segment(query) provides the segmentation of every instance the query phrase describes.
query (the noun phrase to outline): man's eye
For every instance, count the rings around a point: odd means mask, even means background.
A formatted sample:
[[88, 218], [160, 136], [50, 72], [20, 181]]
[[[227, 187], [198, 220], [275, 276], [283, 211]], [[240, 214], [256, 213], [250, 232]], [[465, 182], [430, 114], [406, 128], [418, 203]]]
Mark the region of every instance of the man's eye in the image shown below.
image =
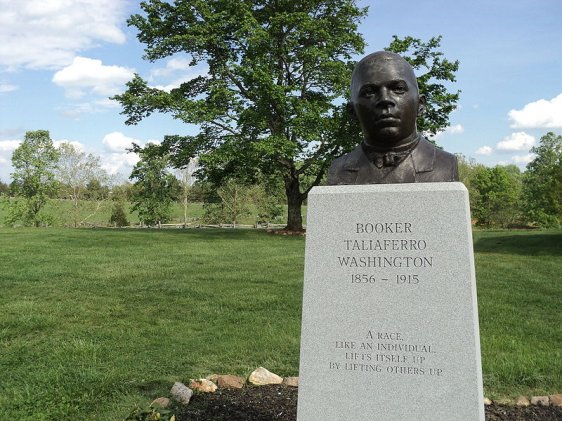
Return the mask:
[[393, 88], [393, 90], [394, 92], [399, 93], [404, 93], [408, 90], [407, 89], [405, 86], [401, 85], [398, 85]]

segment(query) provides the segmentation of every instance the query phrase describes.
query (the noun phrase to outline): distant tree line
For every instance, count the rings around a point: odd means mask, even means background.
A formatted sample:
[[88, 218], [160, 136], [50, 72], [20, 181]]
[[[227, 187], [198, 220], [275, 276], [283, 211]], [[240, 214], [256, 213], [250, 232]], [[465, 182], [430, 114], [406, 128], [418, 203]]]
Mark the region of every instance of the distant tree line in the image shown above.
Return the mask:
[[[241, 218], [250, 216], [250, 205], [255, 211], [255, 223], [271, 223], [282, 215], [282, 195], [271, 191], [272, 184], [258, 184], [248, 185], [238, 181], [231, 180], [220, 186], [207, 182], [198, 182], [193, 174], [195, 169], [193, 165], [173, 171], [168, 158], [149, 154], [150, 148], [145, 149], [134, 147], [132, 151], [138, 153], [141, 158], [134, 168], [130, 176], [131, 183], [116, 184], [102, 167], [98, 156], [80, 151], [70, 143], [63, 143], [56, 149], [47, 130], [27, 131], [24, 139], [12, 156], [13, 180], [10, 185], [0, 181], [0, 204], [5, 212], [3, 223], [9, 226], [50, 226], [56, 223], [71, 227], [88, 226], [90, 221], [103, 210], [110, 209], [109, 225], [120, 227], [130, 225], [127, 216], [129, 212], [136, 212], [143, 226], [157, 226], [170, 221], [173, 203], [179, 203], [183, 209], [183, 226], [189, 225], [188, 208], [192, 202], [203, 202], [205, 211], [199, 222], [211, 224], [239, 224]], [[46, 208], [54, 209], [57, 216]]]
[[[100, 158], [80, 151], [67, 142], [56, 149], [46, 130], [26, 132], [24, 140], [14, 153], [12, 159], [14, 170], [12, 184], [0, 183], [0, 194], [5, 212], [5, 224], [12, 226], [48, 226], [53, 224], [53, 215], [44, 211], [48, 201], [56, 207], [66, 201], [65, 225], [74, 227], [87, 226], [89, 219], [105, 208], [111, 208], [108, 224], [114, 226], [128, 226], [127, 211], [136, 211], [143, 226], [157, 226], [171, 221], [173, 203], [179, 203], [183, 208], [183, 226], [190, 224], [187, 209], [191, 203], [203, 203], [204, 212], [197, 222], [205, 224], [239, 224], [242, 218], [248, 219], [252, 209], [255, 224], [264, 224], [283, 221], [286, 199], [284, 187], [278, 178], [257, 174], [252, 184], [243, 179], [229, 178], [218, 183], [197, 181], [194, 166], [172, 171], [170, 157], [152, 153], [150, 148], [132, 148], [140, 157], [130, 176], [131, 183], [116, 185], [111, 182], [111, 178], [101, 167]], [[536, 156], [523, 173], [516, 165], [488, 167], [459, 156], [459, 179], [468, 187], [472, 217], [476, 225], [486, 228], [534, 227], [560, 227], [562, 219], [562, 136], [550, 132], [541, 138], [539, 145], [531, 150]]]
[[530, 151], [536, 155], [533, 161], [528, 164], [525, 172], [521, 172], [516, 165], [498, 165], [491, 168], [460, 157], [459, 162], [459, 173], [461, 181], [466, 185], [469, 191], [472, 216], [478, 226], [507, 228], [521, 226], [554, 227], [560, 227], [562, 220], [562, 136], [549, 132], [540, 139], [540, 144]]

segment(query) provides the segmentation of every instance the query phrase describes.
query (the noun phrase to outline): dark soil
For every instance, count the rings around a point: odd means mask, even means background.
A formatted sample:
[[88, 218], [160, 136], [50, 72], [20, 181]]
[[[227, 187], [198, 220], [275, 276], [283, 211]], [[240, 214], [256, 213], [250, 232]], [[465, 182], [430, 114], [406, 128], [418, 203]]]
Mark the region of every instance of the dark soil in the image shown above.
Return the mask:
[[305, 230], [299, 231], [290, 230], [282, 229], [268, 229], [267, 232], [268, 233], [276, 235], [281, 235], [288, 236], [286, 235], [293, 236], [305, 236], [306, 232]]
[[[246, 387], [242, 389], [232, 390], [223, 389], [211, 394], [197, 394], [193, 396], [189, 405], [180, 413], [176, 415], [177, 421], [290, 421], [296, 421], [296, 413], [298, 389], [284, 386], [262, 386], [260, 387]], [[485, 407], [486, 421], [562, 421], [562, 407], [547, 407], [531, 406], [526, 408], [493, 404]]]

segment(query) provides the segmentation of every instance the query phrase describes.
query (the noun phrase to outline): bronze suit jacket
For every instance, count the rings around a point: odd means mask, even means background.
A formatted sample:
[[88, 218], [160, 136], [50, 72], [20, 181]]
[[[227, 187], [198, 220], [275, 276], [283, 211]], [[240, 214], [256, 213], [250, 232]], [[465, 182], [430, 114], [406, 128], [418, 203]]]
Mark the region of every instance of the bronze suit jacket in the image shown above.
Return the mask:
[[407, 183], [432, 182], [445, 182], [458, 181], [458, 171], [457, 158], [453, 155], [437, 148], [422, 136], [420, 141], [408, 156], [395, 167], [385, 167], [379, 168], [370, 162], [361, 145], [351, 152], [334, 160], [328, 172], [328, 185], [354, 184]]

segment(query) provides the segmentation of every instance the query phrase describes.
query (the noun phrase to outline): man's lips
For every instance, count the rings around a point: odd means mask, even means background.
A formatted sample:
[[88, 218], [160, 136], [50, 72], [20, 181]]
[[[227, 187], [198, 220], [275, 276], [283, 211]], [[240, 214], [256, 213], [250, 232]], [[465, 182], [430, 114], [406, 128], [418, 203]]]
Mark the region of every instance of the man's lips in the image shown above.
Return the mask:
[[386, 125], [392, 125], [400, 122], [400, 119], [394, 115], [390, 114], [384, 114], [379, 116], [375, 119], [376, 123]]

